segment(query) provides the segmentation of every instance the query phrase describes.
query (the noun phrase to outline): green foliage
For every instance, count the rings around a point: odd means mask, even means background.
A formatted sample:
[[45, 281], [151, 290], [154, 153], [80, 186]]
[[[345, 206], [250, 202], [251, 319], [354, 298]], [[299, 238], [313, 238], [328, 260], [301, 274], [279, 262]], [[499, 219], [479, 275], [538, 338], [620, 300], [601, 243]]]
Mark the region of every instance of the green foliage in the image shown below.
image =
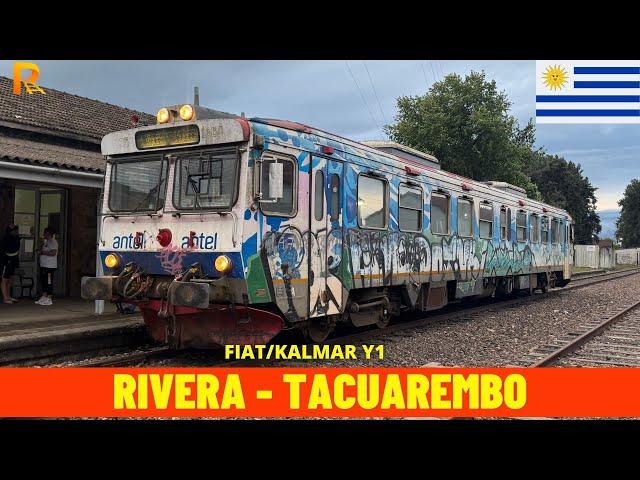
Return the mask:
[[384, 126], [390, 138], [402, 144], [433, 154], [439, 159], [444, 170], [480, 181], [494, 180], [507, 182], [525, 189], [529, 198], [540, 200], [567, 210], [575, 221], [576, 243], [591, 243], [601, 229], [600, 220], [595, 210], [596, 204], [595, 189], [583, 174], [581, 167], [560, 157], [548, 155], [542, 149], [535, 149], [535, 126], [530, 120], [523, 128], [509, 112], [511, 104], [504, 92], [499, 91], [495, 81], [487, 81], [484, 73], [472, 72], [464, 78], [452, 73], [433, 85], [424, 96], [400, 96], [397, 101], [398, 113], [395, 124]]
[[444, 170], [481, 181], [494, 180], [507, 182], [524, 188], [531, 198], [538, 198], [538, 191], [524, 171], [523, 163], [532, 147], [534, 139], [534, 126], [530, 121], [524, 128], [520, 128], [515, 118], [508, 113], [511, 104], [504, 92], [498, 92], [495, 81], [486, 81], [484, 73], [473, 72], [463, 79], [458, 74], [450, 74], [443, 80], [434, 84], [425, 96], [401, 96], [397, 102], [399, 112], [394, 125], [388, 125], [384, 128], [393, 140], [411, 147], [434, 154], [439, 159]]
[[600, 219], [596, 211], [596, 199], [595, 194], [596, 188], [592, 186], [588, 178], [584, 176], [581, 166], [556, 155], [550, 155], [540, 150], [533, 153], [527, 165], [527, 171], [530, 177], [540, 190], [543, 201], [568, 211], [575, 223], [575, 244], [590, 244], [598, 240], [598, 234], [601, 230]]
[[626, 188], [622, 199], [617, 202], [622, 207], [621, 212], [616, 225], [616, 237], [621, 240], [622, 248], [635, 248], [640, 247], [640, 180], [634, 178]]

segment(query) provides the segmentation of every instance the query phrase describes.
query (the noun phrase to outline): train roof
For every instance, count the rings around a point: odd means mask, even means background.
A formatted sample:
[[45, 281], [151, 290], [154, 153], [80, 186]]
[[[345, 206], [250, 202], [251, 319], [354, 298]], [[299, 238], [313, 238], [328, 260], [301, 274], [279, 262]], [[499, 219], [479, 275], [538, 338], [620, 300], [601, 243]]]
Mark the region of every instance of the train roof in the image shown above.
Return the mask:
[[[336, 143], [340, 145], [342, 152], [348, 153], [375, 160], [381, 161], [381, 157], [393, 161], [393, 163], [381, 162], [397, 168], [415, 172], [411, 167], [418, 167], [422, 170], [428, 170], [430, 176], [437, 180], [448, 182], [459, 182], [469, 189], [500, 197], [505, 196], [523, 207], [527, 206], [534, 207], [545, 212], [554, 213], [571, 219], [570, 215], [565, 210], [528, 198], [525, 189], [500, 181], [477, 181], [443, 170], [424, 161], [440, 163], [435, 156], [392, 142], [359, 142], [293, 121], [253, 117], [248, 121], [297, 132], [302, 135], [313, 135], [318, 140], [324, 139], [326, 145], [335, 146]], [[423, 158], [424, 160], [412, 159], [389, 152], [388, 149], [382, 150], [381, 146], [390, 147], [392, 143], [398, 149]]]
[[[529, 206], [570, 218], [568, 212], [553, 206], [529, 199], [521, 188], [502, 182], [484, 182], [474, 180], [440, 169], [439, 160], [433, 155], [393, 142], [358, 142], [302, 123], [286, 120], [256, 117], [250, 118], [216, 110], [198, 106], [199, 120], [193, 123], [204, 124], [219, 122], [229, 119], [242, 123], [246, 122], [278, 129], [292, 131], [309, 142], [309, 148], [319, 150], [321, 146], [331, 146], [342, 154], [354, 155], [366, 159], [376, 161], [389, 166], [403, 170], [414, 175], [421, 175], [427, 171], [430, 177], [438, 181], [461, 185], [468, 190], [474, 190], [489, 195], [505, 198], [522, 206]], [[115, 132], [104, 137], [102, 143], [104, 155], [107, 137], [122, 136], [124, 132]], [[153, 126], [141, 127], [127, 130], [131, 132], [143, 129], [151, 129], [162, 128], [162, 124]], [[394, 149], [403, 153], [393, 152]], [[114, 153], [123, 153], [116, 150]]]

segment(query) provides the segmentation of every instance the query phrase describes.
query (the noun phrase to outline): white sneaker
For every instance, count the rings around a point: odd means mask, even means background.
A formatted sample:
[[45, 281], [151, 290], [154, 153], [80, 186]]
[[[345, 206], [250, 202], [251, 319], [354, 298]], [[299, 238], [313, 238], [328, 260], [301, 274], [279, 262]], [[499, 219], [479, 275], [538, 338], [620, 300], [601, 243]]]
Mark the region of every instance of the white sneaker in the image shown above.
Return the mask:
[[48, 297], [40, 304], [44, 306], [48, 306], [52, 305], [52, 301], [50, 297]]
[[33, 303], [36, 303], [34, 304], [42, 305], [42, 302], [45, 300], [44, 297], [42, 297]]

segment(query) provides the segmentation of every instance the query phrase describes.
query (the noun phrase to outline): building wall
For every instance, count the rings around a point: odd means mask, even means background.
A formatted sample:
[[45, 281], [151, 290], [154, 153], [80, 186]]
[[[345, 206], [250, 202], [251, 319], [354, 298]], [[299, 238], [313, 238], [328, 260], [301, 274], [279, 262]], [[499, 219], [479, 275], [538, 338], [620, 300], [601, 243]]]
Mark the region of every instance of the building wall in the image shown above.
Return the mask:
[[97, 206], [99, 194], [99, 190], [84, 188], [70, 188], [68, 196], [68, 220], [67, 237], [68, 265], [67, 276], [68, 296], [80, 296], [81, 277], [87, 275], [95, 275], [97, 218]]

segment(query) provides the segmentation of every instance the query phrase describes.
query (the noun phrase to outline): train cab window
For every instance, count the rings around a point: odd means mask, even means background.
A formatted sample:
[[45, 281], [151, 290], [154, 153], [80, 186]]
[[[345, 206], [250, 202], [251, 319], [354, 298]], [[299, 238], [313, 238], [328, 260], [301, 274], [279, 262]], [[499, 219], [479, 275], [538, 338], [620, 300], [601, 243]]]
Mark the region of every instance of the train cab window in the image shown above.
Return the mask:
[[473, 205], [470, 200], [459, 198], [457, 204], [457, 222], [458, 236], [469, 237], [473, 236], [473, 217], [472, 213], [473, 209]]
[[315, 192], [314, 203], [314, 215], [316, 220], [319, 221], [323, 219], [324, 213], [324, 172], [320, 170], [315, 173], [315, 183], [314, 188]]
[[431, 232], [437, 234], [449, 234], [450, 230], [449, 222], [450, 212], [449, 203], [450, 205], [450, 197], [444, 194], [432, 192], [431, 196], [430, 211], [430, 224]]
[[423, 193], [420, 187], [399, 184], [399, 203], [398, 222], [400, 231], [413, 232], [418, 232], [422, 230], [423, 204]]
[[493, 237], [493, 205], [488, 203], [481, 203], [479, 207], [479, 220], [480, 236], [481, 238], [490, 239]]
[[547, 216], [543, 216], [542, 218], [541, 216], [541, 239], [542, 243], [547, 244], [549, 243], [549, 219]]
[[[272, 202], [261, 202], [260, 207], [263, 213], [268, 215], [285, 216], [294, 216], [295, 214], [297, 178], [296, 169], [296, 165], [292, 159], [278, 157], [277, 162], [283, 164], [283, 196]], [[263, 159], [261, 173], [261, 177], [262, 198], [267, 199], [271, 198], [269, 190], [269, 171], [268, 164], [276, 162], [276, 159], [271, 157]]]
[[556, 244], [557, 242], [557, 223], [555, 219], [551, 219], [550, 224], [550, 240], [552, 244]]
[[501, 240], [510, 240], [511, 234], [511, 209], [503, 206], [501, 207], [500, 220], [500, 236]]
[[336, 174], [332, 174], [331, 179], [331, 204], [330, 221], [336, 221], [339, 219], [340, 209], [340, 177]]
[[521, 210], [517, 212], [516, 222], [517, 238], [517, 242], [525, 242], [527, 238], [527, 226], [526, 222], [527, 216], [526, 212]]
[[376, 229], [386, 229], [388, 222], [388, 184], [386, 180], [369, 176], [361, 175], [358, 178], [358, 223], [361, 228]]
[[539, 216], [536, 214], [532, 214], [530, 217], [530, 242], [535, 243], [539, 243], [540, 239]]

